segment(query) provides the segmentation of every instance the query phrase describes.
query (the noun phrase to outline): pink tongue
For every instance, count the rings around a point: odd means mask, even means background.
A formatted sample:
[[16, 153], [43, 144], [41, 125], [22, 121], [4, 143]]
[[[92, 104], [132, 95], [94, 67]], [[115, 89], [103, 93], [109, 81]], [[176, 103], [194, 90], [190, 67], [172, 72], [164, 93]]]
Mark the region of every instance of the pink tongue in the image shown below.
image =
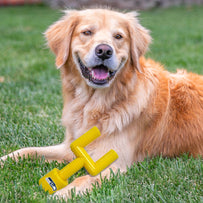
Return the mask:
[[93, 73], [93, 76], [95, 79], [102, 80], [106, 79], [108, 76], [108, 69], [106, 67], [100, 66], [98, 67], [96, 67], [92, 69]]

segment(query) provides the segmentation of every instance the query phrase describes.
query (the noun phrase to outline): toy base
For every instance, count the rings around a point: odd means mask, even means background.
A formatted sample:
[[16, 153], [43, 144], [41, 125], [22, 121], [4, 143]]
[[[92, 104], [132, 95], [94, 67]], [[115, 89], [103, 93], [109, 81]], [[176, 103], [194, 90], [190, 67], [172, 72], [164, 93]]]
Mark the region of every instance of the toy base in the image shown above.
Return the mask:
[[59, 170], [56, 168], [53, 169], [53, 170], [48, 173], [39, 180], [39, 185], [42, 185], [42, 188], [46, 191], [44, 192], [48, 191], [50, 195], [51, 194], [52, 194], [59, 190], [67, 185], [68, 185], [68, 181], [66, 180], [61, 179], [59, 175]]

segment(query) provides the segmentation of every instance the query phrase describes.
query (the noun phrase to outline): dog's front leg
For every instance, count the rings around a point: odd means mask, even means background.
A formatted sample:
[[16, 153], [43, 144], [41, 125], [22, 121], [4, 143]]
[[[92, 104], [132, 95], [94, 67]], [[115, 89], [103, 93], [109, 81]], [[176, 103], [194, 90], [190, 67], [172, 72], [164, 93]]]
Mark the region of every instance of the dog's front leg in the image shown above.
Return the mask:
[[17, 161], [18, 161], [19, 157], [23, 158], [23, 157], [27, 158], [29, 156], [32, 158], [36, 156], [39, 157], [44, 157], [46, 161], [49, 161], [56, 160], [59, 162], [65, 161], [70, 161], [72, 160], [74, 156], [71, 150], [70, 149], [69, 145], [66, 144], [68, 143], [63, 143], [58, 145], [45, 147], [29, 147], [20, 149], [13, 152], [0, 158], [0, 159], [1, 164], [9, 157]]
[[70, 144], [72, 143], [73, 139], [73, 137], [68, 133], [70, 132], [66, 131], [66, 138], [64, 142], [60, 144], [52, 146], [38, 147], [30, 147], [22, 148], [2, 157], [0, 157], [0, 165], [3, 165], [3, 162], [9, 157], [17, 161], [20, 157], [23, 158], [27, 158], [28, 156], [32, 158], [39, 157], [44, 157], [46, 161], [53, 161], [55, 160], [59, 162], [68, 161], [68, 162], [72, 161], [75, 156], [74, 155], [70, 148]]
[[118, 170], [118, 168], [114, 166], [108, 168], [103, 171], [102, 171], [101, 175], [93, 176], [87, 175], [80, 177], [77, 178], [71, 183], [62, 189], [56, 192], [53, 196], [58, 199], [64, 199], [66, 200], [72, 196], [71, 194], [71, 190], [75, 191], [76, 196], [77, 195], [79, 194], [81, 195], [86, 192], [88, 191], [89, 192], [92, 190], [93, 186], [93, 184], [98, 183], [100, 186], [101, 184], [101, 178], [104, 179], [105, 177], [109, 180], [111, 171], [112, 170], [115, 174]]

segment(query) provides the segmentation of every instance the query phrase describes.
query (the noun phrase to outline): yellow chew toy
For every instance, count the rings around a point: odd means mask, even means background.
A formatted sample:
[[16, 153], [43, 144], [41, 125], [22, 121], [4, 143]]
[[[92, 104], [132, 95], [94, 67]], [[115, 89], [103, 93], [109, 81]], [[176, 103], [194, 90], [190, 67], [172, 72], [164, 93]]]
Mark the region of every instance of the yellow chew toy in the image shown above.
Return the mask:
[[68, 185], [68, 183], [67, 179], [70, 177], [79, 170], [84, 167], [88, 172], [90, 175], [94, 176], [98, 174], [118, 158], [118, 154], [113, 150], [112, 149], [108, 152], [105, 155], [95, 162], [92, 159], [89, 155], [84, 148], [87, 145], [100, 136], [100, 132], [98, 128], [94, 127], [77, 139], [70, 145], [71, 149], [76, 156], [77, 158], [70, 163], [66, 166], [63, 169], [59, 170], [55, 168], [39, 180], [39, 185], [41, 185], [44, 190], [49, 192], [49, 194], [53, 194], [55, 192]]

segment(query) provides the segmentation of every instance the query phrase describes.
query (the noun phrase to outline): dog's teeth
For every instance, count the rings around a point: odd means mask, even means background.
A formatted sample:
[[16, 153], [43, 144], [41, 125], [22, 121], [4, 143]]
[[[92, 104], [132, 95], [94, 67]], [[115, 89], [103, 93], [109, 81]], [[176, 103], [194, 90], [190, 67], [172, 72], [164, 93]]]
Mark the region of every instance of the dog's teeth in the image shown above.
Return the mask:
[[91, 71], [91, 75], [94, 80], [95, 78], [95, 76], [93, 71]]

